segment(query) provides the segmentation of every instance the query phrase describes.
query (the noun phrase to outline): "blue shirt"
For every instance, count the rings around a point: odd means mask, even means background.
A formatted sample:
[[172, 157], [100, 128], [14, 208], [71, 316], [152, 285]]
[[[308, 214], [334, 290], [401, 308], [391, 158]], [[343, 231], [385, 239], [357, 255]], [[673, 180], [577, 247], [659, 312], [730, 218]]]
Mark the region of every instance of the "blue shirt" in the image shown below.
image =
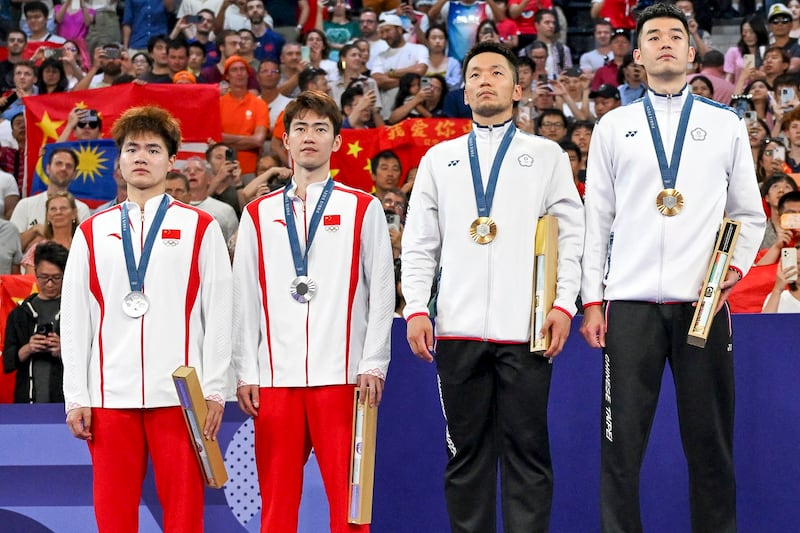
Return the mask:
[[168, 36], [167, 21], [167, 14], [164, 8], [162, 0], [125, 0], [124, 16], [121, 24], [130, 26], [131, 32], [128, 47], [134, 49], [145, 49], [150, 38], [157, 35]]

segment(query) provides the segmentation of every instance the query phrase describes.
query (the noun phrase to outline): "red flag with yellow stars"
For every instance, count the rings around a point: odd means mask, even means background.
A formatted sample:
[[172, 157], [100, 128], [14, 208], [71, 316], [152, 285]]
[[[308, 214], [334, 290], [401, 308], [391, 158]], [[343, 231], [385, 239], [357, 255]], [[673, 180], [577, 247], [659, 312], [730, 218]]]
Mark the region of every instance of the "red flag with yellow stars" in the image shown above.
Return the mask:
[[446, 119], [406, 119], [395, 125], [372, 129], [342, 129], [341, 133], [343, 142], [339, 151], [332, 154], [331, 161], [331, 177], [341, 183], [370, 192], [374, 192], [370, 159], [382, 150], [393, 150], [401, 160], [403, 175], [400, 185], [404, 182], [409, 170], [418, 166], [420, 159], [430, 147], [443, 141], [468, 133], [471, 128], [471, 121], [467, 119]]
[[26, 164], [24, 197], [30, 193], [33, 173], [40, 161], [38, 156], [45, 144], [56, 141], [67, 122], [69, 113], [74, 107], [95, 109], [102, 120], [102, 138], [110, 138], [111, 127], [117, 118], [129, 108], [144, 105], [157, 105], [169, 111], [180, 123], [184, 143], [200, 142], [204, 143], [211, 139], [217, 141], [221, 140], [221, 126], [219, 106], [219, 90], [215, 85], [195, 84], [143, 84], [130, 83], [103, 88], [51, 94], [24, 98], [26, 121]]

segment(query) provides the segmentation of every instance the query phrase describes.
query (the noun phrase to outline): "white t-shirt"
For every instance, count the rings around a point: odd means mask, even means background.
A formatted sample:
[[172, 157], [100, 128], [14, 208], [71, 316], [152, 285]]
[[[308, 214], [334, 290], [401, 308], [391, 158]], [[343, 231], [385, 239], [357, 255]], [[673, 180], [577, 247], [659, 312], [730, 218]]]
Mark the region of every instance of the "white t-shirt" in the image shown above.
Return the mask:
[[20, 193], [16, 179], [12, 174], [0, 170], [0, 198], [4, 199], [10, 196], [20, 196]]
[[[43, 192], [32, 196], [21, 199], [15, 208], [10, 221], [15, 225], [21, 234], [33, 226], [44, 223], [46, 215], [46, 209], [47, 193]], [[90, 211], [87, 205], [79, 200], [76, 199], [79, 221], [82, 221], [89, 217]]]
[[210, 214], [216, 219], [220, 226], [226, 243], [230, 240], [231, 236], [238, 230], [239, 221], [234, 210], [230, 205], [209, 196], [201, 202], [191, 202], [192, 205]]
[[[794, 297], [789, 290], [783, 290], [780, 295], [777, 311], [777, 313], [800, 313], [800, 300]], [[769, 295], [768, 295], [763, 304], [762, 309], [766, 305]]]
[[[429, 51], [425, 46], [409, 43], [405, 43], [402, 47], [396, 48], [388, 48], [379, 54], [372, 69], [373, 74], [379, 73], [384, 74], [392, 70], [397, 70], [413, 66], [421, 63], [427, 65], [429, 58]], [[394, 88], [385, 91], [381, 91], [382, 109], [382, 114], [384, 119], [388, 119], [394, 106], [394, 101], [399, 88]]]

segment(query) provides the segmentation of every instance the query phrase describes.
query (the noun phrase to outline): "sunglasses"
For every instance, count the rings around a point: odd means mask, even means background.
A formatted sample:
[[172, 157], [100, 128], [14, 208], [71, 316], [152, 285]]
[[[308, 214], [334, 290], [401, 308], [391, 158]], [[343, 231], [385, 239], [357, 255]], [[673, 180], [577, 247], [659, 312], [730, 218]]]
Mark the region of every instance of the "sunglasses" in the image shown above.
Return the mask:
[[772, 24], [788, 24], [792, 22], [792, 19], [787, 17], [782, 17], [778, 18], [775, 18], [769, 21]]
[[86, 127], [93, 129], [97, 128], [99, 124], [97, 121], [92, 121], [86, 122], [80, 121], [76, 124], [78, 128], [88, 128]]

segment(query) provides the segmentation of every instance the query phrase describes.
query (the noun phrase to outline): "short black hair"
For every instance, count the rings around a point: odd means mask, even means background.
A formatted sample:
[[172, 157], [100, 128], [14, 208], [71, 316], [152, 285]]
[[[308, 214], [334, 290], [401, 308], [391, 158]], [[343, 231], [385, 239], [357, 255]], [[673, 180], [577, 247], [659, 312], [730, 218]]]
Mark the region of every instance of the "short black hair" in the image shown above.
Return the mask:
[[161, 42], [165, 43], [166, 45], [170, 44], [166, 36], [162, 34], [151, 36], [147, 43], [147, 49], [149, 54], [153, 54], [152, 53], [156, 45]]
[[462, 74], [465, 81], [467, 74], [467, 67], [469, 63], [474, 57], [483, 53], [495, 53], [504, 57], [508, 63], [513, 73], [513, 81], [515, 85], [518, 84], [518, 66], [517, 57], [510, 48], [497, 42], [489, 41], [484, 41], [476, 44], [468, 51], [462, 63]]
[[352, 105], [354, 101], [356, 96], [364, 96], [364, 91], [361, 85], [351, 85], [341, 94], [340, 100], [341, 110], [343, 111], [346, 106]]
[[579, 163], [583, 159], [583, 155], [578, 145], [572, 141], [566, 138], [564, 138], [558, 143], [564, 152], [572, 151], [577, 155]]
[[671, 18], [680, 21], [687, 36], [689, 35], [688, 23], [685, 16], [682, 11], [672, 4], [662, 3], [655, 3], [642, 10], [637, 20], [636, 30], [637, 40], [637, 46], [639, 46], [639, 41], [643, 35], [642, 30], [645, 23], [653, 19], [660, 18]]
[[298, 76], [298, 86], [301, 92], [308, 90], [309, 84], [313, 82], [316, 77], [321, 76], [327, 76], [327, 73], [324, 69], [311, 67], [312, 68], [307, 68], [300, 72]]
[[565, 128], [569, 125], [566, 117], [562, 110], [554, 108], [550, 109], [545, 109], [541, 110], [535, 121], [535, 126], [537, 133], [540, 129], [542, 123], [546, 117], [551, 116], [559, 117], [561, 119], [562, 123]]
[[36, 246], [34, 253], [34, 264], [36, 268], [41, 261], [46, 261], [55, 265], [63, 272], [66, 266], [69, 251], [62, 245], [53, 241], [46, 241]]
[[189, 48], [189, 44], [184, 38], [181, 37], [167, 41], [167, 50], [184, 49], [188, 56]]
[[383, 150], [371, 158], [370, 163], [371, 171], [374, 176], [376, 171], [382, 159], [393, 159], [397, 161], [400, 166], [402, 176], [402, 162], [400, 158], [394, 151], [390, 150]]
[[558, 18], [555, 11], [552, 9], [539, 9], [534, 16], [534, 23], [540, 23], [543, 17], [548, 14], [554, 17], [557, 23]]
[[45, 3], [38, 0], [24, 4], [23, 11], [25, 16], [32, 12], [39, 12], [43, 13], [44, 17], [48, 19], [49, 13], [49, 8]]
[[800, 191], [795, 190], [787, 193], [782, 196], [778, 203], [778, 209], [779, 213], [782, 213], [787, 202], [800, 202]]

